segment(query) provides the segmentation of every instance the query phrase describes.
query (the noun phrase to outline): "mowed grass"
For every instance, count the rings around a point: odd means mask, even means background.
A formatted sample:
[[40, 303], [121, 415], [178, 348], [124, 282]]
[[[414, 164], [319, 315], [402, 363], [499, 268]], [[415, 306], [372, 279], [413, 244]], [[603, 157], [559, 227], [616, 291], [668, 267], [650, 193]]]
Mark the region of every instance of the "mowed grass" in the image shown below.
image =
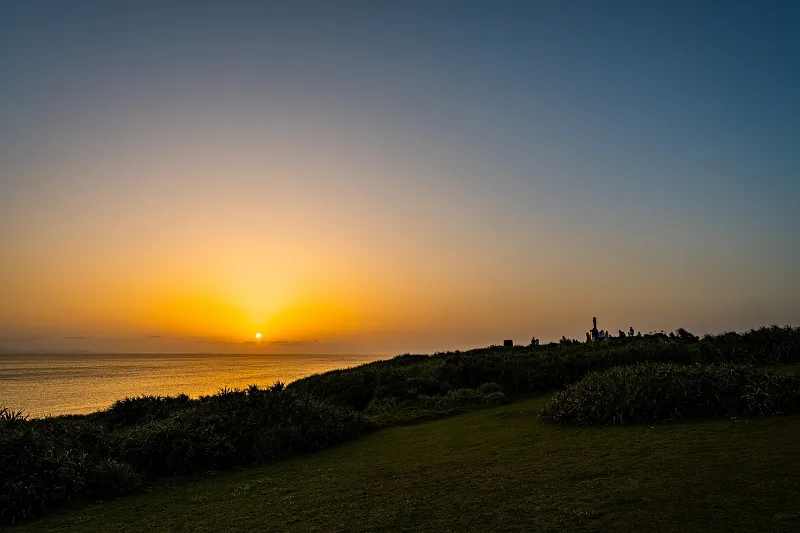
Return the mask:
[[117, 500], [80, 507], [11, 529], [18, 533], [32, 531], [137, 531], [213, 532], [220, 531], [350, 532], [587, 531], [791, 531], [800, 525], [800, 416], [639, 426], [576, 429], [541, 424], [536, 416], [546, 399], [537, 398], [441, 420], [382, 430], [343, 445], [269, 466], [216, 475]]

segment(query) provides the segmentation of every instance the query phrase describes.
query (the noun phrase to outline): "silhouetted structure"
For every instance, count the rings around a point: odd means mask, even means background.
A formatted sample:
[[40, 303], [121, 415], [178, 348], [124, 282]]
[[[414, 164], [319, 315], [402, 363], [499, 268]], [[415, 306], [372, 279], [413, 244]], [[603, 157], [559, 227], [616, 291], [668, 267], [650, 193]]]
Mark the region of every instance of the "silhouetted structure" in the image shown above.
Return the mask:
[[598, 340], [599, 338], [599, 333], [597, 329], [597, 321], [596, 317], [593, 317], [593, 327], [590, 331], [591, 335], [591, 340]]
[[536, 347], [539, 346], [539, 339], [533, 337], [531, 341], [531, 345], [532, 347]]
[[503, 346], [506, 347], [513, 347], [513, 340], [504, 340]]

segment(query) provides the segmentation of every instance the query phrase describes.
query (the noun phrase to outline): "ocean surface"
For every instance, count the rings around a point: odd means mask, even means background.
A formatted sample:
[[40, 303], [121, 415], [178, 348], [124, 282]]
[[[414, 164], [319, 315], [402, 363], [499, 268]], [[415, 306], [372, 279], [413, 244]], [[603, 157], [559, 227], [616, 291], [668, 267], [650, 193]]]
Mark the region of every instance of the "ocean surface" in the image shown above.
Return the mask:
[[309, 375], [334, 369], [346, 368], [389, 357], [380, 355], [210, 355], [159, 354], [123, 355], [65, 355], [59, 354], [37, 355], [16, 355], [0, 354], [0, 405], [15, 410], [22, 410], [31, 417], [67, 414], [82, 414], [104, 409], [118, 399], [140, 395], [172, 395], [185, 393], [192, 397], [215, 393], [222, 387], [241, 388], [253, 384], [267, 387], [277, 381], [287, 383]]

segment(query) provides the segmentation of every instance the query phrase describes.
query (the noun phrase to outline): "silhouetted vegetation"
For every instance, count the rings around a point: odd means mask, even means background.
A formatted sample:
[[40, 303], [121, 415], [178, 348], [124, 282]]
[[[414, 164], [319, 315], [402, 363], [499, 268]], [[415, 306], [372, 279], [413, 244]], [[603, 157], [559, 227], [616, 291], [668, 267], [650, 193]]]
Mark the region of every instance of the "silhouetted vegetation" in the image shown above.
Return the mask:
[[[403, 355], [353, 368], [310, 376], [284, 387], [279, 383], [269, 389], [223, 390], [218, 394], [199, 398], [142, 396], [118, 401], [107, 410], [87, 415], [27, 420], [23, 413], [0, 409], [0, 524], [15, 523], [74, 501], [105, 499], [129, 492], [159, 477], [192, 474], [270, 461], [334, 445], [367, 429], [457, 412], [474, 407], [500, 404], [520, 395], [550, 392], [576, 385], [557, 395], [547, 414], [554, 421], [577, 420], [569, 423], [612, 423], [622, 411], [621, 423], [698, 416], [769, 414], [797, 409], [798, 379], [755, 370], [756, 366], [800, 363], [800, 328], [776, 327], [699, 338], [681, 328], [672, 334], [623, 335], [585, 343], [570, 340], [546, 345], [502, 346], [429, 355]], [[642, 381], [641, 392], [618, 388], [628, 378]], [[718, 394], [718, 401], [686, 405]], [[646, 404], [646, 395], [655, 394], [657, 405]], [[738, 366], [702, 366], [711, 363], [734, 364]], [[657, 388], [665, 377], [669, 387]], [[612, 369], [608, 374], [589, 374]]]
[[191, 400], [184, 396], [167, 398], [143, 397], [117, 402], [109, 410], [89, 415], [26, 420], [4, 409], [0, 429], [0, 523], [14, 523], [43, 513], [73, 501], [109, 498], [135, 490], [146, 480], [168, 475], [198, 473], [268, 461], [326, 447], [356, 435], [366, 427], [365, 419], [349, 410], [322, 403], [311, 397], [287, 391], [279, 383], [269, 389], [225, 390], [216, 395]]
[[688, 364], [723, 362], [753, 365], [774, 365], [800, 362], [800, 328], [772, 326], [741, 334], [728, 333], [700, 338], [681, 328], [671, 336], [663, 333], [648, 334], [641, 337], [617, 337], [586, 343], [563, 342], [533, 347], [508, 347], [497, 346], [461, 352], [449, 352], [430, 356], [409, 354], [348, 369], [310, 376], [290, 384], [289, 389], [303, 391], [326, 401], [361, 411], [372, 403], [391, 400], [406, 406], [418, 399], [446, 394], [453, 389], [474, 389], [487, 382], [496, 382], [507, 396], [550, 392], [574, 383], [590, 372], [621, 366], [649, 362]]
[[137, 397], [118, 400], [108, 409], [96, 415], [106, 426], [113, 428], [133, 425], [151, 421], [164, 419], [182, 409], [193, 405], [186, 393], [175, 396], [158, 396], [144, 395]]
[[366, 407], [365, 412], [376, 426], [391, 425], [420, 418], [428, 418], [444, 414], [449, 414], [462, 411], [464, 407], [502, 405], [509, 401], [508, 397], [500, 391], [498, 384], [493, 383], [483, 385], [477, 389], [451, 389], [446, 394], [433, 396], [421, 395], [404, 400], [398, 400], [393, 397], [374, 398]]
[[580, 426], [629, 424], [663, 422], [694, 418], [768, 416], [800, 412], [800, 376], [763, 370], [749, 366], [722, 364], [683, 366], [672, 364], [647, 363], [590, 373], [580, 381], [555, 394], [542, 411], [540, 418], [546, 422]]

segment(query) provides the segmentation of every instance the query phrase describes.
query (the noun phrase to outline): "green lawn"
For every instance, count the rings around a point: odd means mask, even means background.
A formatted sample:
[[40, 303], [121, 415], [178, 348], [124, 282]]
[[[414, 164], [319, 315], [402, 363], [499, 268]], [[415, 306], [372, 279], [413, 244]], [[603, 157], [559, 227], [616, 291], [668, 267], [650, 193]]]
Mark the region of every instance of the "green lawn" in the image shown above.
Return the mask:
[[792, 364], [787, 365], [782, 365], [769, 367], [765, 367], [775, 371], [788, 373], [800, 375], [800, 365]]
[[535, 416], [544, 399], [532, 399], [497, 408], [471, 412], [447, 419], [382, 430], [339, 447], [273, 465], [217, 475], [117, 500], [80, 507], [14, 528], [17, 533], [28, 531], [192, 531], [384, 532], [547, 531], [788, 531], [800, 525], [800, 415], [762, 420], [670, 424], [657, 426], [578, 429], [542, 425]]

